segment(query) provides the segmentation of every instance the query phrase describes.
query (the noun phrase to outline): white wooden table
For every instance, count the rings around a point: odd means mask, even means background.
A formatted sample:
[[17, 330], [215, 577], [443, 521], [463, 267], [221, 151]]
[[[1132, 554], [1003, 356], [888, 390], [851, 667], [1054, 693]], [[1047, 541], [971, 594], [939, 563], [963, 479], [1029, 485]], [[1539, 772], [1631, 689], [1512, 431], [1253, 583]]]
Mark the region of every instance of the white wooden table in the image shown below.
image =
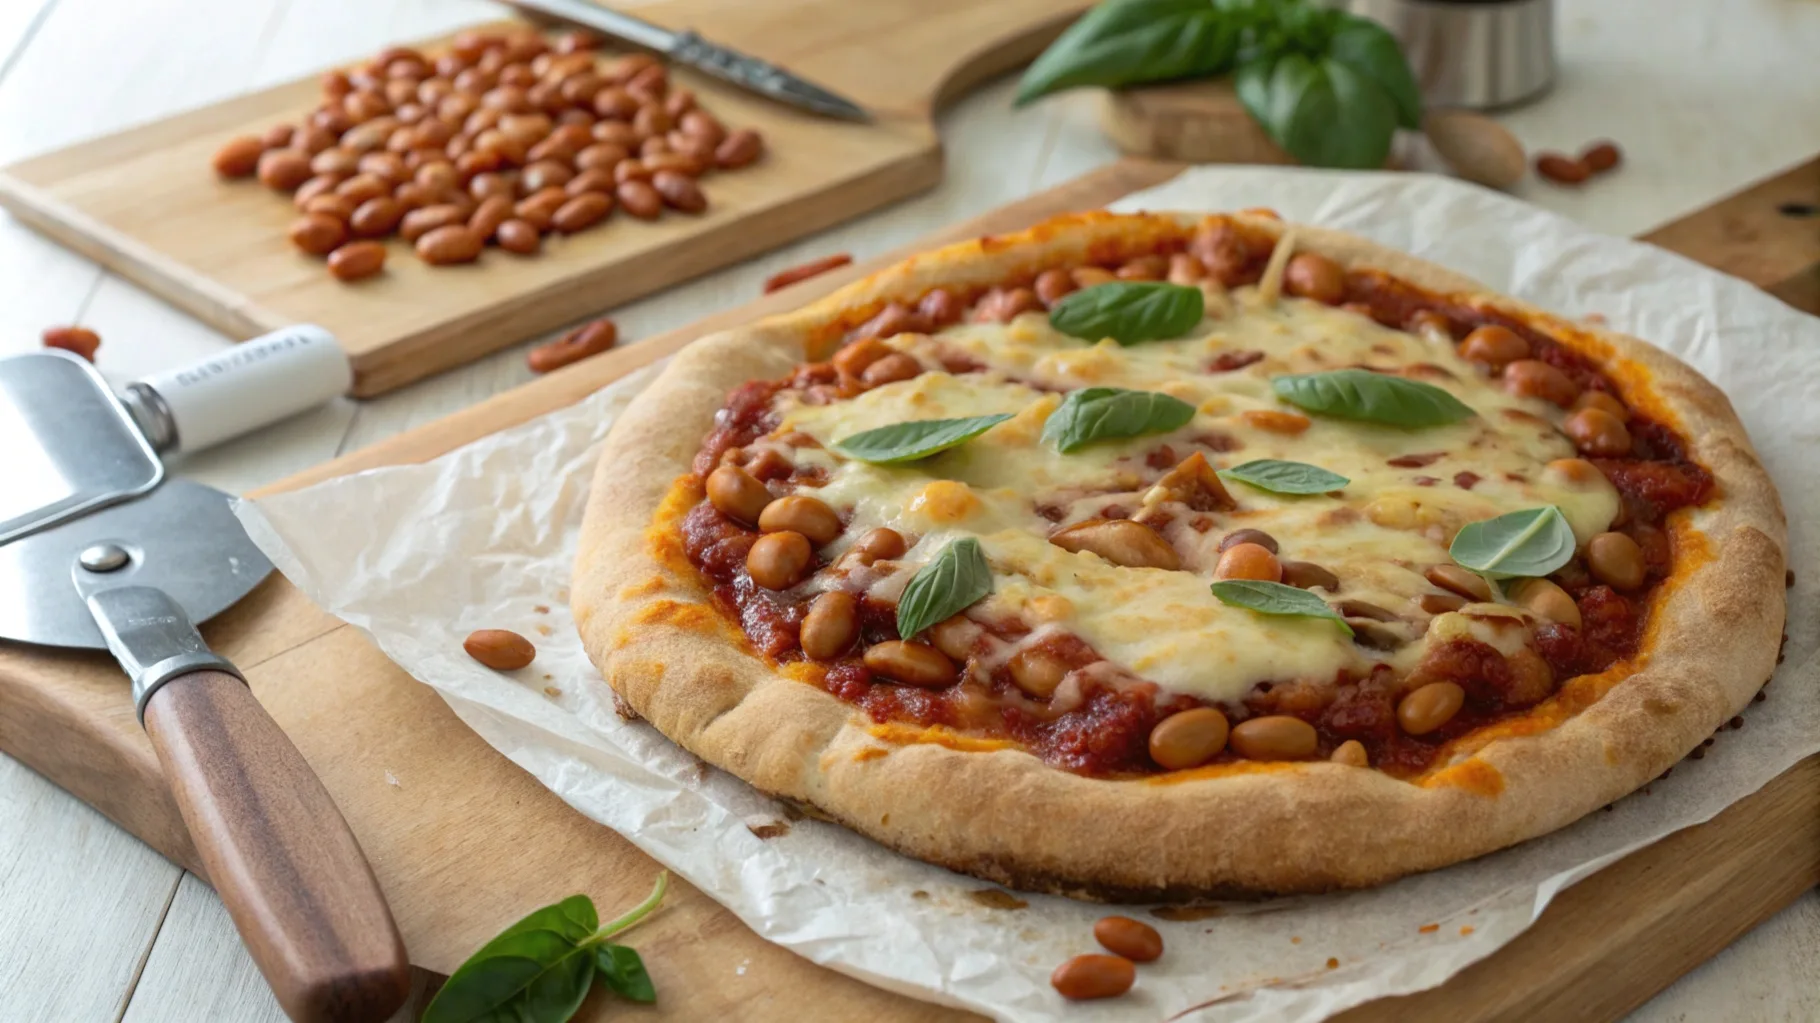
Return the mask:
[[[1631, 235], [1820, 151], [1820, 3], [1815, 0], [1561, 0], [1562, 81], [1547, 99], [1503, 118], [1530, 146], [1568, 149], [1602, 135], [1618, 138], [1628, 155], [1623, 171], [1579, 193], [1529, 181], [1518, 194], [1613, 234]], [[9, 758], [0, 755], [0, 1020], [277, 1021], [283, 1018], [211, 890], [81, 803]], [[502, 16], [503, 10], [478, 0], [0, 0], [0, 164], [362, 56], [383, 46]], [[845, 249], [862, 258], [1090, 169], [1116, 155], [1095, 130], [1092, 98], [1071, 95], [1014, 116], [1008, 82], [998, 82], [960, 103], [942, 118], [949, 157], [946, 184], [913, 201], [616, 312], [623, 337], [638, 338], [752, 298], [765, 275], [808, 258]], [[80, 322], [102, 333], [101, 368], [117, 383], [219, 348], [226, 339], [86, 260], [41, 239], [0, 213], [0, 354], [31, 349], [44, 326]], [[512, 350], [369, 403], [337, 402], [185, 463], [182, 473], [240, 492], [446, 414], [529, 379], [520, 350]], [[1820, 1020], [1820, 895], [1811, 893], [1636, 1012], [1638, 1022]]]

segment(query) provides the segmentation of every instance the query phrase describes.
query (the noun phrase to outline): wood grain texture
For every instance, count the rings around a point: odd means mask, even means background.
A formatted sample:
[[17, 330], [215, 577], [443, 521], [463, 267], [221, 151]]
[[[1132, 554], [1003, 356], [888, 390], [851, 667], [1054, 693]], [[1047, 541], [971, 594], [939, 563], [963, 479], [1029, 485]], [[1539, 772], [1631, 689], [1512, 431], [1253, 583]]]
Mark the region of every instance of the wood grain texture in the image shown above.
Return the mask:
[[1809, 312], [1820, 312], [1820, 303], [1803, 305], [1803, 296], [1815, 295], [1813, 283], [1820, 272], [1820, 157], [1804, 162], [1751, 185], [1695, 213], [1638, 236], [1643, 240], [1680, 253], [1757, 285]]
[[145, 705], [144, 726], [201, 862], [279, 1003], [296, 1023], [328, 1023], [383, 1020], [404, 1003], [411, 981], [403, 941], [359, 844], [311, 768], [241, 680], [224, 672], [203, 670], [173, 678], [153, 693]]
[[1234, 163], [1292, 165], [1297, 163], [1252, 119], [1237, 96], [1230, 79], [1220, 78], [1105, 91], [1100, 100], [1100, 127], [1122, 153], [1130, 156], [1200, 163]]
[[[261, 612], [308, 634], [248, 671], [254, 691], [316, 769], [364, 843], [419, 965], [445, 972], [508, 919], [575, 890], [589, 891], [604, 907], [640, 898], [656, 866], [617, 836], [576, 814], [465, 728], [436, 695], [391, 664], [352, 629], [333, 622], [280, 581]], [[1566, 1018], [1612, 1018], [1617, 999], [1630, 1004], [1657, 990], [1726, 935], [1752, 925], [1811, 881], [1820, 849], [1798, 840], [1760, 856], [1725, 839], [1734, 829], [1718, 829], [1711, 843], [1659, 844], [1582, 883], [1568, 894], [1592, 907], [1586, 914], [1544, 918], [1522, 941], [1581, 950], [1570, 963], [1542, 955], [1501, 970], [1502, 954], [1487, 962], [1502, 988], [1491, 992], [1460, 979], [1424, 996], [1438, 999], [1401, 1018], [1454, 1019], [1497, 1008], [1510, 991], [1566, 991], [1600, 1012]], [[685, 886], [638, 941], [651, 955], [668, 1018], [792, 1019], [801, 1014], [800, 995], [809, 990], [829, 1018], [940, 1018], [947, 1014], [831, 974], [759, 939], [724, 910]], [[584, 362], [273, 489], [378, 465], [422, 460], [575, 399], [709, 329], [702, 324]], [[1010, 229], [1062, 210], [1095, 206], [1170, 176], [1172, 166], [1128, 161], [918, 244]], [[1616, 942], [1600, 942], [1600, 906], [1627, 910], [1636, 897], [1657, 901], [1672, 924]], [[812, 280], [716, 319], [727, 324], [814, 298], [866, 269], [861, 267]], [[1729, 810], [1726, 820], [1774, 832], [1791, 809], [1764, 791]], [[1680, 873], [1672, 884], [1653, 883], [1671, 864], [1708, 879], [1697, 894], [1735, 885], [1760, 893], [1748, 899], [1680, 897]], [[158, 786], [156, 777], [110, 778], [111, 788], [143, 791]], [[1592, 998], [1587, 991], [1608, 976], [1621, 980], [1622, 991]]]
[[907, 0], [854, 4], [838, 0], [789, 0], [729, 9], [710, 0], [669, 0], [639, 8], [641, 16], [669, 25], [711, 24], [716, 39], [787, 65], [865, 103], [879, 115], [872, 125], [847, 124], [796, 112], [682, 69], [674, 77], [729, 125], [756, 127], [767, 139], [767, 157], [751, 167], [707, 179], [710, 210], [701, 216], [668, 215], [650, 224], [619, 216], [602, 228], [547, 240], [543, 254], [525, 260], [493, 250], [474, 265], [434, 268], [420, 263], [394, 238], [384, 274], [353, 287], [336, 281], [283, 237], [295, 209], [253, 182], [218, 182], [206, 167], [223, 141], [296, 117], [314, 104], [318, 88], [315, 75], [18, 163], [0, 172], [0, 203], [24, 222], [241, 340], [297, 321], [321, 324], [339, 337], [354, 363], [356, 396], [375, 395], [542, 332], [742, 259], [928, 188], [941, 177], [941, 149], [930, 119], [937, 104], [994, 71], [1029, 57], [1083, 6], [1085, 0]]

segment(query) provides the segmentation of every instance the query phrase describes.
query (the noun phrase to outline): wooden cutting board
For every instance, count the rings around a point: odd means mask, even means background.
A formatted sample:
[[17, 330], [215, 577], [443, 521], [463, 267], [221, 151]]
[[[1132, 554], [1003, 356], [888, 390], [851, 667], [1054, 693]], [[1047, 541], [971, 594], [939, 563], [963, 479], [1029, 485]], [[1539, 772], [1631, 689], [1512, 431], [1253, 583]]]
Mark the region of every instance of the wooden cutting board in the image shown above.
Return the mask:
[[319, 323], [338, 337], [353, 361], [357, 397], [377, 394], [767, 250], [931, 187], [942, 175], [941, 147], [932, 122], [934, 111], [986, 77], [1030, 60], [1089, 0], [774, 0], [734, 5], [717, 0], [667, 0], [637, 9], [640, 16], [672, 28], [697, 27], [714, 40], [789, 68], [860, 103], [877, 115], [874, 124], [859, 125], [803, 114], [683, 69], [674, 76], [729, 125], [757, 128], [767, 138], [768, 154], [758, 165], [706, 179], [710, 211], [695, 217], [671, 213], [649, 224], [622, 215], [579, 235], [549, 239], [542, 254], [527, 260], [490, 249], [476, 265], [428, 268], [393, 238], [384, 274], [353, 286], [339, 282], [285, 239], [295, 212], [290, 202], [251, 182], [220, 182], [209, 169], [210, 157], [226, 139], [298, 119], [317, 99], [316, 75], [34, 158], [0, 170], [0, 203], [22, 221], [240, 340], [297, 322]]
[[[464, 727], [436, 694], [393, 665], [355, 630], [316, 608], [282, 578], [273, 578], [202, 631], [245, 670], [257, 695], [314, 766], [359, 836], [390, 899], [416, 965], [444, 974], [507, 922], [533, 907], [579, 891], [605, 906], [628, 905], [644, 895], [657, 866], [620, 836], [580, 816]], [[1499, 952], [1432, 991], [1358, 1007], [1345, 1020], [1614, 1020], [1820, 881], [1820, 759], [1811, 757], [1707, 824], [1681, 831], [1585, 880], [1556, 898], [1534, 927]], [[89, 803], [191, 871], [199, 867], [134, 715], [123, 678], [104, 657], [0, 644], [0, 747]], [[953, 1013], [865, 986], [766, 943], [699, 891], [679, 883], [666, 909], [637, 935], [663, 997], [655, 1013], [669, 1019], [798, 1020], [809, 1008], [817, 1019], [948, 1019]], [[817, 278], [685, 328], [586, 361], [447, 418], [279, 483], [275, 492], [374, 467], [422, 461], [575, 400], [713, 330], [800, 305], [908, 251]], [[1820, 159], [1645, 236], [1820, 311], [1820, 235], [1814, 223], [1778, 211], [1820, 205]], [[1174, 176], [1180, 166], [1126, 160], [938, 234], [910, 248], [1016, 229], [1056, 213], [1096, 207]], [[1774, 713], [1773, 690], [1759, 713]]]

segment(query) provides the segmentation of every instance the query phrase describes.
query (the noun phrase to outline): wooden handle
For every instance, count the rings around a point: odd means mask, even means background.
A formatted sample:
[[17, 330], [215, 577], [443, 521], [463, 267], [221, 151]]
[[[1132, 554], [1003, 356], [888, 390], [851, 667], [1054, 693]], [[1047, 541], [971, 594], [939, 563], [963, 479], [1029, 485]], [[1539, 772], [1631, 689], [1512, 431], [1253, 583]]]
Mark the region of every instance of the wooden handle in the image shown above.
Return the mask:
[[203, 670], [180, 676], [155, 691], [144, 710], [144, 725], [208, 875], [254, 959], [288, 1016], [299, 1022], [384, 1020], [409, 996], [410, 977], [404, 944], [374, 875], [347, 824], [300, 753], [241, 681], [225, 673]]

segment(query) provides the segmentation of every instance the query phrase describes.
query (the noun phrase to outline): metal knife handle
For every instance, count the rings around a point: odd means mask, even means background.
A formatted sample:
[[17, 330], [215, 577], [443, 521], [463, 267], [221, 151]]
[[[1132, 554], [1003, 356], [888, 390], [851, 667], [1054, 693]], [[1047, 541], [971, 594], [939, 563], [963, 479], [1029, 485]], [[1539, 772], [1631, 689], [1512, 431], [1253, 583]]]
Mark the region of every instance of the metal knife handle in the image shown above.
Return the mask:
[[676, 42], [676, 33], [638, 18], [583, 0], [503, 0], [507, 5], [522, 10], [545, 15], [603, 32], [623, 41], [663, 53], [669, 53]]
[[404, 945], [380, 887], [350, 829], [305, 760], [238, 676], [202, 669], [172, 678], [150, 695], [143, 711], [144, 725], [208, 875], [253, 958], [287, 1014], [298, 1023], [385, 1020], [409, 997], [410, 975]]

